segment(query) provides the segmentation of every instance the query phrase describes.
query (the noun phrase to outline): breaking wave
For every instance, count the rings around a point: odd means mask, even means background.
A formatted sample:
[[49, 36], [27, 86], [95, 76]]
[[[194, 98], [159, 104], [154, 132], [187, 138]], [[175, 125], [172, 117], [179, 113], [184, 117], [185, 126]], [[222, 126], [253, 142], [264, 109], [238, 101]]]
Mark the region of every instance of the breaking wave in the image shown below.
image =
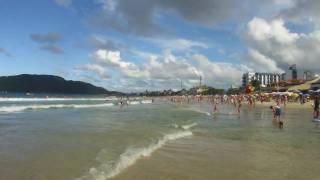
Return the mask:
[[191, 123], [193, 124], [184, 125], [180, 126], [185, 130], [187, 130], [196, 126], [197, 126], [197, 123]]
[[197, 123], [194, 123], [190, 124], [182, 125], [174, 124], [172, 125], [174, 128], [188, 130], [198, 125]]
[[94, 108], [103, 107], [112, 106], [115, 104], [109, 103], [106, 103], [102, 104], [60, 104], [42, 105], [35, 105], [17, 106], [8, 106], [0, 107], [0, 112], [4, 112], [8, 113], [15, 112], [19, 112], [27, 110], [42, 109], [59, 108]]
[[0, 102], [29, 102], [46, 101], [109, 101], [116, 100], [118, 99], [113, 97], [99, 98], [8, 98], [0, 97]]
[[169, 142], [170, 141], [175, 140], [189, 136], [193, 136], [191, 131], [181, 131], [174, 133], [165, 135], [162, 139], [158, 140], [158, 142], [152, 144], [147, 147], [139, 148], [129, 148], [122, 154], [121, 154], [119, 159], [115, 162], [108, 162], [99, 166], [100, 167], [94, 167], [90, 168], [88, 174], [78, 179], [87, 179], [102, 180], [114, 177], [121, 173], [124, 170], [129, 167], [133, 165], [140, 159], [144, 157], [148, 157], [152, 155], [152, 153], [159, 149]]
[[206, 116], [211, 116], [211, 113], [204, 111], [196, 109], [187, 109], [189, 110], [203, 114], [208, 115]]

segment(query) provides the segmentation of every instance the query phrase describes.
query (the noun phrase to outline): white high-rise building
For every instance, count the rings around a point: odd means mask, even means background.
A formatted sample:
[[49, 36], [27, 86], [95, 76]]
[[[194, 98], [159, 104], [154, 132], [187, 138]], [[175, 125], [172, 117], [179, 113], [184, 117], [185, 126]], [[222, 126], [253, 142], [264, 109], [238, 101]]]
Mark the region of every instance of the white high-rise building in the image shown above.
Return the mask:
[[242, 81], [242, 87], [246, 87], [248, 85], [254, 80], [258, 80], [261, 84], [262, 87], [265, 87], [272, 84], [275, 84], [282, 80], [281, 78], [281, 74], [273, 73], [257, 73], [250, 72], [243, 74]]

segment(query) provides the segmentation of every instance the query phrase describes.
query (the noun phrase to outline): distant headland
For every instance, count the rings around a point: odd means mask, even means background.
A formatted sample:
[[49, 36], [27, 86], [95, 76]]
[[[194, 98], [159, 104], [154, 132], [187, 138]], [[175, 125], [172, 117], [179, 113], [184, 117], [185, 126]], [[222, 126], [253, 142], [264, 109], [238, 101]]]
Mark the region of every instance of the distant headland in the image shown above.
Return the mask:
[[107, 90], [101, 87], [98, 87], [86, 82], [78, 81], [65, 80], [64, 78], [58, 76], [50, 75], [42, 75], [20, 74], [22, 75], [8, 76], [0, 76], [0, 92], [17, 93], [41, 93], [64, 94], [81, 94], [96, 95], [98, 94], [115, 95], [123, 94], [121, 93]]

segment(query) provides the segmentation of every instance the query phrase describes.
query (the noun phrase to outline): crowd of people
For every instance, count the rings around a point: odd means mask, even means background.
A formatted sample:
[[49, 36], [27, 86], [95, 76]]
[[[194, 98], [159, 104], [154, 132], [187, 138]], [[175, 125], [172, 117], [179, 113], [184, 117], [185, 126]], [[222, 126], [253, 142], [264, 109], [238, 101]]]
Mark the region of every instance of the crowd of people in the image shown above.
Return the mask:
[[191, 96], [171, 96], [167, 98], [173, 103], [182, 104], [201, 103], [205, 102], [210, 104], [212, 107], [212, 113], [214, 114], [219, 112], [220, 105], [229, 105], [235, 109], [234, 113], [240, 116], [241, 112], [242, 104], [247, 104], [250, 109], [255, 108], [257, 101], [261, 104], [267, 103], [271, 105], [269, 107], [273, 116], [273, 120], [278, 126], [281, 130], [284, 126], [284, 122], [281, 117], [282, 113], [282, 109], [287, 106], [288, 103], [298, 103], [302, 105], [308, 102], [313, 101], [312, 106], [314, 111], [313, 114], [314, 119], [319, 120], [319, 101], [320, 99], [319, 94], [314, 94], [311, 96], [295, 95], [293, 96], [288, 93], [265, 93], [263, 94], [247, 94], [227, 95], [223, 95], [205, 96], [201, 95]]

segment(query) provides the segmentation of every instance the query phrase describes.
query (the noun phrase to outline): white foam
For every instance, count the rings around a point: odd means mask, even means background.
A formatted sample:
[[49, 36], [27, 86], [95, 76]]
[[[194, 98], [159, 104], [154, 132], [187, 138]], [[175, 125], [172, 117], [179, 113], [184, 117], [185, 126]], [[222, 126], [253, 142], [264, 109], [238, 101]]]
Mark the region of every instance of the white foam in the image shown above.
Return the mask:
[[152, 153], [162, 147], [167, 143], [170, 141], [193, 135], [191, 131], [181, 131], [172, 134], [168, 134], [166, 135], [161, 139], [157, 142], [150, 145], [150, 146], [142, 148], [128, 148], [113, 165], [110, 165], [110, 163], [103, 164], [97, 168], [93, 167], [89, 169], [89, 174], [84, 177], [79, 179], [92, 179], [99, 180], [106, 179], [114, 177], [119, 174], [124, 170], [129, 167], [133, 165], [140, 159], [144, 157], [148, 157], [152, 155]]
[[133, 105], [141, 104], [140, 103], [140, 101], [129, 101], [128, 104]]
[[181, 127], [185, 130], [187, 130], [193, 127], [197, 126], [197, 123], [191, 123], [193, 124], [182, 125]]
[[154, 102], [151, 100], [142, 100], [141, 103], [144, 104], [150, 104]]
[[207, 116], [211, 116], [212, 115], [208, 112], [196, 109], [188, 109], [191, 110], [195, 112], [196, 112], [207, 115]]
[[114, 97], [98, 98], [10, 98], [0, 97], [0, 102], [29, 102], [46, 101], [109, 101], [116, 100], [118, 99]]
[[35, 105], [17, 106], [8, 106], [0, 107], [0, 112], [4, 112], [8, 113], [26, 111], [24, 110], [41, 109], [59, 108], [91, 108], [102, 107], [113, 106], [113, 104], [111, 103], [105, 103], [103, 104], [60, 104], [42, 105]]

